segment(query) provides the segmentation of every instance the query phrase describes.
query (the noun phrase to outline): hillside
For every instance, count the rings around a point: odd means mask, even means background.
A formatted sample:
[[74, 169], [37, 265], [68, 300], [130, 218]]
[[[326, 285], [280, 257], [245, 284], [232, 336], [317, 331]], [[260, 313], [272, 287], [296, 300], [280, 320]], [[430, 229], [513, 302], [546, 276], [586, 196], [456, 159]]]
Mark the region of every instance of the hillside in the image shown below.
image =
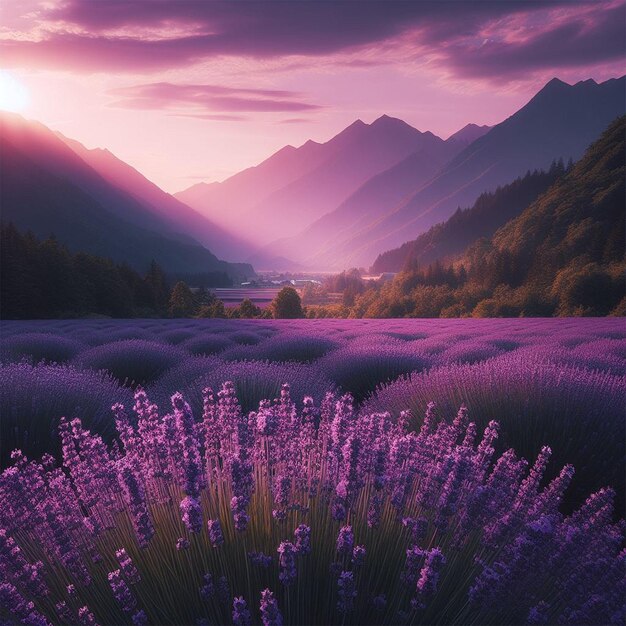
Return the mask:
[[60, 138], [82, 159], [107, 181], [114, 186], [126, 192], [159, 217], [174, 232], [179, 232], [192, 237], [219, 257], [229, 261], [241, 260], [246, 257], [251, 245], [230, 233], [171, 195], [165, 192], [145, 177], [141, 173], [106, 149], [88, 149], [80, 143], [57, 133]]
[[1, 184], [2, 220], [12, 222], [22, 231], [30, 231], [43, 238], [53, 234], [73, 252], [83, 251], [127, 263], [139, 271], [145, 271], [154, 258], [168, 273], [188, 276], [223, 272], [233, 280], [254, 274], [250, 265], [223, 262], [191, 237], [174, 229], [173, 220], [158, 213], [153, 206], [142, 203], [140, 199], [111, 184], [46, 127], [15, 115], [3, 114], [0, 118], [0, 146], [2, 158]]
[[624, 247], [625, 231], [624, 209], [626, 165], [626, 117], [621, 117], [610, 126], [567, 174], [556, 181], [550, 189], [497, 231], [491, 239], [482, 239], [474, 244], [452, 265], [447, 266], [437, 263], [426, 268], [411, 268], [400, 274], [390, 283], [370, 289], [357, 298], [350, 315], [372, 317], [407, 316], [419, 317], [472, 315], [477, 316], [589, 315], [626, 314]]
[[177, 194], [176, 197], [231, 231], [235, 230], [261, 246], [277, 239], [294, 235], [325, 214], [335, 209], [371, 177], [386, 170], [418, 150], [445, 143], [430, 132], [422, 133], [399, 119], [383, 116], [368, 125], [359, 119], [323, 145], [310, 141], [298, 148], [286, 147], [256, 167], [242, 172], [219, 184], [196, 186]]
[[579, 159], [587, 148], [613, 120], [624, 112], [626, 105], [626, 76], [599, 84], [592, 80], [570, 85], [556, 79], [552, 80], [520, 110], [479, 138], [458, 154], [435, 176], [417, 192], [383, 215], [378, 215], [363, 227], [346, 229], [338, 235], [334, 232], [332, 250], [306, 250], [308, 264], [338, 268], [370, 265], [379, 254], [414, 238], [448, 217], [460, 206], [470, 206], [480, 194], [509, 182], [529, 170], [548, 168], [553, 160], [561, 158], [565, 161]]
[[494, 191], [482, 193], [471, 208], [459, 209], [447, 220], [432, 227], [413, 241], [379, 255], [372, 267], [373, 273], [386, 272], [398, 272], [408, 265], [427, 265], [435, 261], [453, 258], [464, 252], [467, 247], [479, 238], [492, 236], [499, 227], [518, 215], [542, 193], [546, 191], [564, 172], [563, 163], [555, 163], [548, 172], [530, 172], [505, 186], [499, 187]]

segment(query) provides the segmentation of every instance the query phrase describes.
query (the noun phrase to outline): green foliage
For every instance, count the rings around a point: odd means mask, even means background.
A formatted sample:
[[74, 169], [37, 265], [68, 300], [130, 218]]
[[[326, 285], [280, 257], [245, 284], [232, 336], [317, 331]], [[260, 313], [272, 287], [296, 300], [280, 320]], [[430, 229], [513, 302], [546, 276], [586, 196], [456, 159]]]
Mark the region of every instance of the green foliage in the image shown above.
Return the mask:
[[423, 265], [447, 258], [452, 258], [459, 255], [470, 245], [481, 237], [488, 237], [494, 234], [498, 228], [521, 213], [530, 203], [534, 201], [565, 173], [566, 169], [561, 161], [555, 161], [547, 172], [541, 171], [527, 172], [525, 176], [517, 179], [510, 184], [499, 187], [494, 191], [481, 194], [471, 208], [459, 209], [447, 220], [434, 226], [414, 240], [406, 243], [398, 248], [379, 255], [372, 268], [374, 272], [398, 271], [418, 263]]
[[[445, 265], [438, 260], [422, 268], [414, 257], [391, 283], [370, 288], [355, 297], [350, 317], [443, 317], [472, 315], [478, 317], [618, 315], [624, 310], [624, 248], [625, 232], [624, 207], [626, 166], [625, 161], [626, 116], [615, 121], [575, 166], [558, 176], [556, 182], [517, 216], [508, 222], [489, 239], [479, 239], [472, 244], [458, 261]], [[556, 165], [553, 173], [563, 172], [562, 165]], [[451, 221], [463, 221], [458, 214]]]
[[305, 317], [300, 297], [297, 291], [292, 287], [287, 286], [282, 288], [271, 303], [271, 307], [274, 318], [281, 319], [292, 319]]
[[113, 317], [154, 316], [162, 313], [163, 303], [167, 301], [167, 286], [164, 273], [154, 261], [145, 279], [125, 264], [114, 264], [111, 260], [83, 253], [72, 254], [52, 237], [42, 242], [30, 234], [22, 234], [11, 224], [1, 224], [0, 229], [0, 312], [3, 319], [29, 319], [63, 317], [77, 317], [97, 314]]
[[169, 312], [171, 317], [190, 317], [194, 311], [194, 297], [188, 285], [182, 281], [178, 281], [174, 287], [170, 296], [169, 303]]
[[215, 299], [211, 304], [207, 304], [200, 306], [200, 307], [195, 316], [195, 317], [200, 318], [226, 318], [227, 316], [226, 310], [224, 304], [221, 300]]
[[239, 306], [235, 307], [229, 311], [229, 318], [254, 319], [262, 318], [263, 313], [262, 309], [253, 303], [249, 298], [245, 298], [240, 304]]

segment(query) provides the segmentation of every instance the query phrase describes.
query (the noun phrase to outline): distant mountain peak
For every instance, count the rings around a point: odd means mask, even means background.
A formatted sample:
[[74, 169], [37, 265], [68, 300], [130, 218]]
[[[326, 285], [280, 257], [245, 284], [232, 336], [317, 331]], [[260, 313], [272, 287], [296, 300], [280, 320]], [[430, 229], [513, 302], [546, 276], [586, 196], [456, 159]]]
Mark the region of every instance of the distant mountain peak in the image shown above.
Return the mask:
[[472, 123], [468, 123], [461, 129], [450, 136], [447, 141], [454, 142], [456, 141], [467, 144], [471, 143], [488, 132], [493, 127], [486, 125], [479, 125]]
[[567, 83], [556, 77], [554, 77], [549, 81], [548, 81], [544, 87], [544, 89], [548, 88], [561, 87], [566, 86], [564, 87], [568, 87], [572, 86]]
[[369, 125], [372, 128], [390, 129], [399, 128], [413, 128], [406, 122], [402, 119], [383, 114], [375, 120]]

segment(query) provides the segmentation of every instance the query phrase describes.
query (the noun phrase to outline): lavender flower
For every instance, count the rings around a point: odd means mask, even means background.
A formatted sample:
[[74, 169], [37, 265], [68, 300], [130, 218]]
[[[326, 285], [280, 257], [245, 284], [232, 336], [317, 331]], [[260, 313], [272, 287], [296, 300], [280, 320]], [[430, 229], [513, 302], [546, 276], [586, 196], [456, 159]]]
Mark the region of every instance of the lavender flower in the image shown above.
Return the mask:
[[125, 612], [130, 612], [136, 607], [136, 600], [129, 588], [126, 582], [122, 577], [120, 568], [108, 573], [108, 580], [114, 596], [120, 607]]
[[352, 559], [352, 564], [355, 569], [360, 567], [364, 564], [366, 555], [366, 547], [362, 545], [358, 545], [353, 548]]
[[133, 614], [132, 619], [133, 626], [147, 626], [148, 622], [148, 618], [144, 610], [140, 610]]
[[309, 525], [301, 524], [295, 529], [294, 534], [296, 539], [295, 546], [295, 550], [297, 554], [301, 556], [309, 554], [311, 551], [310, 539], [311, 529]]
[[349, 571], [342, 571], [337, 581], [338, 591], [338, 600], [337, 607], [340, 612], [345, 614], [352, 611], [354, 607], [354, 598], [357, 596], [353, 572]]
[[233, 605], [232, 618], [235, 626], [250, 626], [251, 622], [251, 616], [250, 612], [247, 608], [247, 604], [242, 595], [233, 599]]
[[297, 553], [294, 545], [288, 541], [282, 541], [277, 550], [279, 554], [279, 563], [280, 569], [279, 578], [284, 586], [289, 586], [295, 581], [297, 574], [295, 556]]
[[372, 600], [372, 604], [376, 612], [381, 612], [385, 610], [387, 606], [387, 600], [385, 594], [380, 594], [373, 597]]
[[182, 537], [180, 537], [179, 539], [178, 537], [176, 544], [176, 548], [178, 551], [185, 550], [189, 549], [190, 545], [190, 542], [186, 539]]
[[200, 594], [203, 600], [206, 601], [210, 600], [215, 594], [215, 589], [212, 577], [210, 573], [206, 573], [203, 577], [203, 584], [200, 588]]
[[180, 503], [180, 508], [182, 520], [189, 532], [194, 533], [200, 533], [202, 528], [202, 515], [200, 503], [197, 499], [187, 495]]
[[266, 555], [262, 552], [248, 552], [247, 556], [251, 563], [256, 566], [266, 569], [270, 566], [273, 560], [271, 556]]
[[123, 548], [116, 551], [116, 557], [120, 566], [121, 570], [129, 584], [133, 585], [138, 583], [141, 579], [140, 575], [131, 558], [127, 553], [125, 549]]
[[93, 614], [89, 609], [88, 606], [83, 606], [78, 609], [78, 613], [79, 623], [83, 626], [98, 626], [98, 625]]
[[263, 626], [282, 626], [283, 622], [283, 619], [276, 600], [273, 594], [269, 589], [265, 589], [261, 593], [260, 609]]
[[336, 544], [336, 549], [339, 554], [347, 554], [351, 553], [353, 548], [354, 542], [354, 536], [351, 525], [347, 525], [342, 527], [339, 531]]
[[215, 549], [224, 543], [224, 539], [219, 519], [208, 519], [207, 524], [209, 537], [211, 544]]

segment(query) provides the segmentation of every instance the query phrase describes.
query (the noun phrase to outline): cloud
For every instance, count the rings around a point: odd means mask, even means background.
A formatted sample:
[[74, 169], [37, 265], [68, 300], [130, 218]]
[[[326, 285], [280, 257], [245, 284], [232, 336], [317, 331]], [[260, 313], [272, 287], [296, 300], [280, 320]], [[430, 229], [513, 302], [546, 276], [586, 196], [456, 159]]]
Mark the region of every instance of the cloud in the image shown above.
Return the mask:
[[206, 119], [226, 119], [230, 121], [241, 120], [246, 118], [223, 114], [228, 113], [263, 112], [302, 112], [319, 110], [321, 106], [305, 102], [299, 93], [282, 90], [277, 90], [242, 88], [207, 84], [178, 84], [166, 82], [157, 82], [112, 89], [107, 93], [118, 98], [108, 106], [131, 109], [148, 110], [174, 110], [177, 115]]
[[168, 114], [168, 116], [175, 117], [179, 117], [196, 119], [210, 121], [214, 121], [227, 122], [232, 121], [236, 122], [247, 121], [250, 119], [247, 117], [238, 115], [218, 114], [195, 114], [191, 113], [187, 114], [181, 113], [176, 113], [172, 114]]
[[[67, 0], [61, 3], [43, 2], [32, 13], [31, 29], [25, 28], [23, 13], [13, 24], [9, 18], [0, 34], [0, 56], [5, 67], [21, 66], [65, 69], [82, 72], [154, 72], [227, 56], [260, 59], [283, 59], [287, 57], [334, 57], [337, 63], [361, 68], [378, 63], [376, 55], [356, 59], [359, 50], [367, 51], [378, 46], [387, 51], [396, 44], [411, 42], [415, 57], [432, 57], [434, 62], [460, 75], [491, 77], [502, 71], [521, 74], [543, 68], [558, 68], [621, 60], [624, 52], [623, 26], [625, 17], [624, 0], [584, 0], [573, 3], [569, 0], [486, 0], [479, 2], [372, 0], [366, 2], [302, 0], [291, 2], [160, 0], [109, 0], [102, 2]], [[394, 62], [410, 62], [403, 46]]]
[[307, 123], [311, 122], [311, 120], [306, 118], [288, 118], [286, 119], [282, 119], [275, 123], [280, 124], [294, 124]]
[[625, 7], [621, 3], [602, 11], [560, 10], [546, 12], [547, 20], [542, 24], [530, 25], [528, 17], [515, 24], [505, 24], [517, 34], [510, 41], [502, 37], [502, 27], [484, 33], [485, 39], [467, 55], [468, 47], [457, 41], [441, 51], [443, 59], [442, 64], [454, 70], [457, 74], [470, 77], [485, 77], [514, 78], [532, 71], [553, 68], [561, 69], [623, 60], [626, 49], [624, 34]]

